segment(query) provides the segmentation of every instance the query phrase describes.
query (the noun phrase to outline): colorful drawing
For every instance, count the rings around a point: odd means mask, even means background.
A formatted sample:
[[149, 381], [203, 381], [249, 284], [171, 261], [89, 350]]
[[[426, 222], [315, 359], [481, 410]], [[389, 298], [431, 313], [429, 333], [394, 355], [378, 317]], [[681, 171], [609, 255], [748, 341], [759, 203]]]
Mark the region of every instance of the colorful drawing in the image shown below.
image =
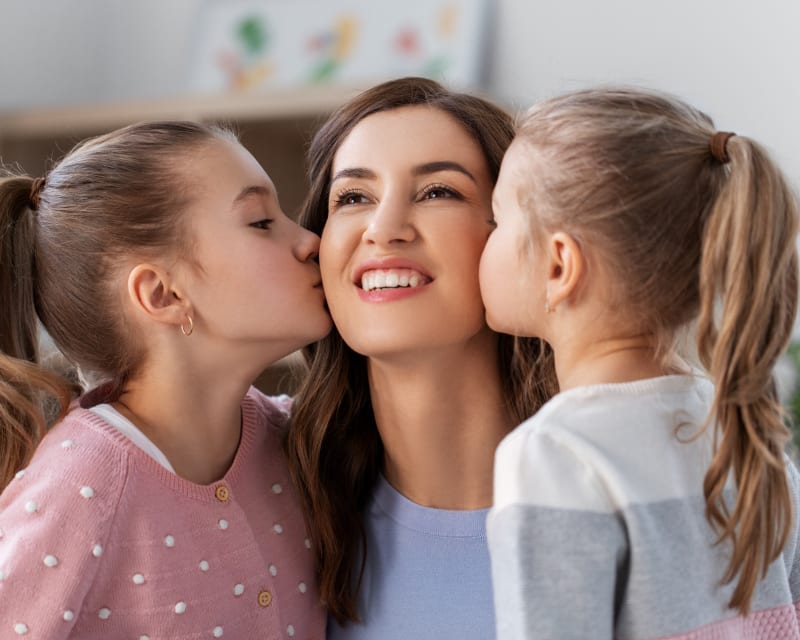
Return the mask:
[[331, 30], [316, 34], [309, 40], [308, 49], [313, 52], [320, 55], [322, 59], [312, 70], [310, 80], [313, 84], [325, 83], [332, 80], [336, 76], [336, 71], [344, 65], [348, 57], [352, 52], [359, 28], [358, 20], [354, 17], [347, 15], [337, 18], [334, 26]]
[[454, 86], [474, 86], [478, 83], [486, 38], [487, 12], [493, 5], [492, 0], [345, 0], [303, 0], [299, 2], [264, 0], [205, 0], [192, 79], [194, 87], [205, 92], [270, 90], [325, 84], [364, 86], [400, 75], [423, 75], [442, 80]]
[[219, 52], [218, 57], [218, 62], [223, 72], [228, 79], [228, 88], [237, 91], [247, 91], [259, 86], [265, 82], [273, 72], [274, 68], [272, 63], [267, 59], [269, 47], [269, 34], [266, 18], [259, 15], [248, 15], [235, 25], [233, 39], [233, 49], [226, 49]]

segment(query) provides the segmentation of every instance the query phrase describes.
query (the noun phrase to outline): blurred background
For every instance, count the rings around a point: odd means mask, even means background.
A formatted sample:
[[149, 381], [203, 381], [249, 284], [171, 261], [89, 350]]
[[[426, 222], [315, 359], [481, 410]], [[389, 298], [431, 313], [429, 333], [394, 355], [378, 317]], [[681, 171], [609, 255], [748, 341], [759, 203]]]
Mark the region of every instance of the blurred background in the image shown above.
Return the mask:
[[[454, 86], [483, 94], [516, 111], [558, 92], [601, 83], [622, 83], [648, 86], [676, 94], [710, 114], [719, 128], [751, 136], [769, 148], [797, 188], [800, 184], [800, 36], [800, 2], [785, 0], [673, 0], [667, 3], [639, 0], [178, 0], [0, 0], [0, 159], [36, 176], [81, 138], [144, 119], [181, 118], [230, 122], [278, 185], [283, 206], [290, 213], [296, 212], [305, 192], [303, 151], [315, 128], [334, 108], [363, 88], [387, 78], [410, 74], [430, 76]], [[798, 349], [782, 365], [781, 384], [788, 403], [800, 404], [794, 397]], [[267, 388], [289, 389], [292, 383], [281, 368], [262, 382]]]

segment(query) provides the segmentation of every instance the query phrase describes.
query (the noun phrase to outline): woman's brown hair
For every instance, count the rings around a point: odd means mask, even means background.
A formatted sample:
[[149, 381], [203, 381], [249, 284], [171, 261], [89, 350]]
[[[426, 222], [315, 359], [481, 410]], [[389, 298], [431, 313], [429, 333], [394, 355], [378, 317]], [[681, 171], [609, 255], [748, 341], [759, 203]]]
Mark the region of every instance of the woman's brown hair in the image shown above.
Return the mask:
[[[287, 444], [293, 476], [300, 489], [306, 520], [311, 530], [322, 598], [333, 617], [341, 623], [358, 620], [357, 599], [367, 550], [363, 514], [383, 463], [383, 447], [374, 419], [369, 392], [366, 359], [347, 347], [335, 327], [326, 338], [304, 350], [309, 369], [294, 404], [292, 425]], [[328, 199], [333, 159], [342, 142], [359, 122], [373, 113], [411, 106], [426, 106], [443, 111], [460, 123], [482, 148], [493, 182], [497, 177], [502, 158], [514, 135], [512, 117], [490, 102], [474, 96], [449, 91], [435, 81], [419, 78], [405, 78], [384, 83], [364, 92], [337, 110], [315, 134], [308, 153], [308, 169], [311, 187], [299, 219], [302, 225], [321, 235], [328, 216]], [[535, 412], [556, 390], [551, 354], [538, 340], [500, 336], [498, 354], [503, 387], [511, 416], [520, 422]]]
[[16, 471], [27, 464], [49, 421], [45, 408], [55, 404], [60, 418], [79, 389], [67, 378], [41, 366], [39, 348], [41, 325], [67, 359], [82, 373], [106, 381], [111, 395], [140, 366], [143, 354], [123, 316], [118, 291], [113, 285], [118, 266], [127, 256], [188, 255], [187, 232], [181, 216], [192, 197], [192, 186], [182, 165], [189, 153], [219, 138], [232, 139], [231, 133], [186, 121], [136, 124], [76, 145], [43, 179], [4, 172], [0, 177], [0, 409], [0, 490], [7, 485]]
[[[617, 284], [612, 304], [629, 309], [638, 329], [652, 334], [658, 355], [669, 355], [679, 331], [696, 319], [698, 355], [715, 384], [715, 396], [708, 427], [714, 429], [715, 454], [704, 480], [707, 519], [732, 553], [722, 582], [736, 582], [729, 606], [747, 614], [756, 584], [783, 549], [792, 527], [792, 500], [786, 476], [784, 450], [789, 434], [772, 377], [772, 369], [791, 338], [798, 297], [798, 203], [785, 179], [761, 146], [748, 138], [717, 133], [710, 118], [677, 99], [656, 92], [627, 88], [605, 88], [571, 93], [535, 105], [522, 121], [516, 143], [524, 146], [532, 161], [526, 190], [518, 195], [529, 211], [532, 238], [542, 229], [562, 229], [599, 252]], [[732, 508], [726, 503], [725, 484], [732, 474], [738, 489]]]

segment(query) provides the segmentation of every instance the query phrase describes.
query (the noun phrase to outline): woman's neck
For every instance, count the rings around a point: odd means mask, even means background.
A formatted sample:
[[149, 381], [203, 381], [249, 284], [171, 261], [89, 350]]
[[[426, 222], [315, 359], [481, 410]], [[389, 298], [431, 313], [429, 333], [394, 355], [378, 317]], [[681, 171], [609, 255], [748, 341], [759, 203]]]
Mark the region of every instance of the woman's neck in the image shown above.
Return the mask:
[[499, 374], [496, 337], [492, 335], [490, 339], [483, 338], [467, 348], [462, 347], [456, 352], [431, 354], [412, 364], [406, 361], [402, 365], [386, 360], [369, 360], [370, 389], [374, 414], [385, 449], [385, 473], [388, 481], [407, 498], [421, 505], [445, 509], [476, 509], [491, 506], [494, 452], [501, 439], [515, 426], [504, 401]]
[[229, 468], [237, 450], [241, 432], [241, 404], [247, 385], [200, 379], [196, 372], [170, 371], [170, 365], [162, 363], [128, 383], [118, 400], [113, 403], [116, 409], [133, 422], [164, 454], [179, 476], [199, 484], [209, 484], [221, 478]]

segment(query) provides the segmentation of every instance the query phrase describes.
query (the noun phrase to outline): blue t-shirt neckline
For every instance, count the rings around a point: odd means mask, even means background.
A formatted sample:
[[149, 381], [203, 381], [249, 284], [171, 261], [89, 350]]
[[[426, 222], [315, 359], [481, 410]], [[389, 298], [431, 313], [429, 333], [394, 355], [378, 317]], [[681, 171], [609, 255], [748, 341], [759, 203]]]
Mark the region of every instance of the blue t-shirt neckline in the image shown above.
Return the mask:
[[467, 538], [486, 539], [486, 518], [489, 512], [489, 508], [470, 510], [453, 510], [428, 507], [417, 504], [403, 495], [388, 482], [385, 477], [380, 474], [373, 495], [373, 508], [377, 508], [390, 518], [402, 526], [427, 535], [451, 538]]

